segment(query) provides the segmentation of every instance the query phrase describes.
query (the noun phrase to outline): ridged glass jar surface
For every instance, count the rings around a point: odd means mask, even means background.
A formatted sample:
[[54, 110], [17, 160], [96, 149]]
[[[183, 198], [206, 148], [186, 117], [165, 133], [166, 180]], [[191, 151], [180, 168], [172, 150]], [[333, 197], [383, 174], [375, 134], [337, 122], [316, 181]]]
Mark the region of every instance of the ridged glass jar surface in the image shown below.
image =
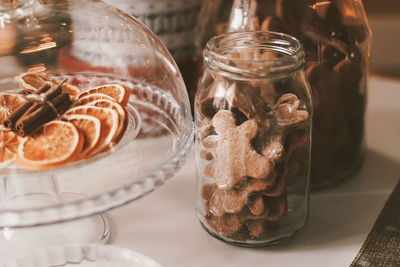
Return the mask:
[[213, 38], [208, 42], [204, 52], [205, 71], [196, 94], [195, 103], [196, 145], [196, 156], [198, 183], [197, 214], [202, 225], [211, 235], [228, 243], [243, 246], [262, 246], [276, 242], [291, 235], [305, 224], [308, 212], [310, 150], [312, 109], [311, 94], [303, 67], [304, 55], [301, 45], [296, 39], [287, 35], [269, 32], [238, 32], [221, 35]]
[[[312, 150], [311, 183], [312, 188], [317, 188], [329, 185], [350, 176], [360, 167], [365, 153], [364, 126], [364, 118], [367, 95], [367, 82], [368, 60], [371, 37], [371, 33], [361, 0], [235, 0], [231, 1], [205, 1], [202, 8], [196, 31], [197, 35], [198, 54], [200, 55], [207, 40], [213, 36], [228, 32], [247, 30], [256, 30], [282, 32], [294, 36], [303, 42], [306, 61], [305, 66], [306, 74], [312, 89], [314, 102], [314, 120]], [[201, 61], [195, 65], [201, 68]]]

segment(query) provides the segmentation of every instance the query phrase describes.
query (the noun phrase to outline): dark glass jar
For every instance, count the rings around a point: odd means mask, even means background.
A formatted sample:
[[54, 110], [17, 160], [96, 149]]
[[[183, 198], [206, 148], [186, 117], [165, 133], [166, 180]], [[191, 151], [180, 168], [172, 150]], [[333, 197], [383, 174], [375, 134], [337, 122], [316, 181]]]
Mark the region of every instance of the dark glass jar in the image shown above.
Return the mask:
[[162, 41], [166, 46], [175, 60], [180, 70], [186, 85], [191, 103], [193, 109], [193, 104], [195, 89], [197, 85], [196, 81], [201, 73], [197, 70], [195, 70], [193, 62], [196, 61], [196, 53], [194, 41], [193, 42], [195, 33], [194, 29], [196, 25], [201, 6], [201, 0], [104, 0], [107, 2], [119, 8], [125, 12], [136, 17], [149, 27]]
[[202, 226], [212, 235], [226, 242], [242, 246], [262, 246], [276, 242], [291, 235], [304, 225], [308, 213], [310, 150], [312, 107], [310, 88], [303, 69], [304, 53], [298, 40], [287, 35], [267, 32], [238, 32], [221, 35], [213, 38], [208, 42], [204, 52], [205, 71], [196, 94], [195, 105], [196, 140], [196, 157], [198, 181], [198, 190], [197, 213]]
[[302, 41], [304, 47], [306, 61], [305, 66], [306, 74], [312, 89], [314, 104], [314, 120], [312, 148], [311, 187], [316, 188], [328, 185], [347, 177], [356, 171], [361, 165], [365, 152], [364, 127], [364, 117], [366, 105], [368, 60], [371, 37], [371, 33], [361, 0], [249, 0], [215, 1], [204, 1], [196, 31], [198, 54], [202, 52], [205, 42], [211, 37], [224, 33], [245, 30], [256, 30], [282, 32], [294, 36]]

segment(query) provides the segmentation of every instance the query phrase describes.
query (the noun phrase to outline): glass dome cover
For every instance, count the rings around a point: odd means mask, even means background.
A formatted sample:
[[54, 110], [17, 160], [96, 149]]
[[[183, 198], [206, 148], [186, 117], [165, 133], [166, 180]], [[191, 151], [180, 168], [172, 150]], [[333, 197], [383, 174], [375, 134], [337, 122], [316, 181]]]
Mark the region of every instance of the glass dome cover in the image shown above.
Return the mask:
[[[12, 160], [0, 168], [0, 227], [25, 227], [71, 220], [99, 213], [124, 204], [152, 191], [175, 173], [183, 164], [193, 139], [193, 124], [186, 90], [177, 66], [165, 47], [152, 32], [135, 19], [101, 1], [87, 0], [43, 0], [15, 1], [0, 1], [0, 61], [5, 67], [0, 70], [0, 81], [1, 99], [7, 94], [17, 95], [25, 101], [43, 108], [48, 104], [51, 110], [56, 110], [56, 116], [49, 122], [41, 123], [30, 135], [17, 137], [16, 160]], [[96, 153], [77, 156], [79, 148], [74, 149], [74, 159], [48, 166], [41, 163], [32, 170], [21, 163], [27, 149], [21, 146], [45, 132], [45, 125], [58, 121], [72, 123], [68, 114], [96, 117], [93, 113], [113, 109], [115, 105], [122, 108], [122, 112], [106, 111], [119, 116], [115, 121], [123, 125], [120, 135]], [[60, 112], [57, 106], [47, 98], [54, 88], [61, 88], [61, 94], [67, 93], [72, 102]], [[113, 89], [121, 88], [128, 101], [118, 100], [106, 90], [111, 84]], [[94, 145], [95, 149], [101, 141], [105, 142], [103, 122], [110, 119], [105, 114], [103, 120], [97, 116], [101, 123], [99, 141]], [[6, 120], [19, 106], [13, 109], [8, 106], [8, 102], [4, 100], [2, 110]], [[77, 125], [79, 136], [85, 135], [80, 148], [84, 149], [88, 138]], [[53, 141], [45, 145], [51, 150], [60, 151]], [[46, 84], [50, 84], [47, 93], [39, 92]], [[103, 103], [94, 107], [93, 100]], [[88, 99], [89, 103], [81, 104], [83, 98]], [[11, 131], [2, 127], [1, 132]], [[102, 93], [107, 95], [96, 100]], [[25, 118], [26, 112], [19, 120]], [[113, 107], [105, 107], [105, 103]]]

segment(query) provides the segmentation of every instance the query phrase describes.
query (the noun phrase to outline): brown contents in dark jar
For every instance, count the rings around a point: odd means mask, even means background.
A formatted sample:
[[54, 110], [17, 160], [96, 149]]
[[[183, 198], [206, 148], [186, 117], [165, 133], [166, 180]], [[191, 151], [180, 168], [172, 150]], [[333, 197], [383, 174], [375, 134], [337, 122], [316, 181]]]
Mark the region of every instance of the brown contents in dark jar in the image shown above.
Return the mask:
[[186, 85], [187, 90], [190, 102], [192, 114], [194, 110], [194, 103], [195, 95], [197, 87], [200, 77], [202, 73], [202, 56], [200, 55], [197, 56], [193, 55], [186, 55], [188, 56], [183, 56], [176, 58], [176, 62], [178, 66]]
[[296, 37], [302, 41], [306, 56], [305, 70], [313, 92], [314, 110], [312, 148], [312, 164], [311, 169], [312, 187], [319, 187], [345, 177], [357, 169], [362, 162], [364, 151], [364, 116], [366, 104], [366, 84], [368, 51], [370, 42], [370, 34], [367, 22], [363, 16], [362, 6], [353, 6], [345, 1], [329, 1], [283, 0], [279, 1], [271, 0], [250, 2], [250, 13], [246, 13], [245, 7], [235, 7], [236, 0], [233, 4], [213, 4], [213, 10], [207, 11], [211, 14], [215, 14], [213, 27], [208, 23], [202, 22], [208, 31], [204, 36], [208, 38], [214, 35], [218, 35], [232, 30], [226, 10], [238, 8], [243, 8], [243, 14], [248, 14], [248, 25], [243, 25], [240, 29], [282, 32]]

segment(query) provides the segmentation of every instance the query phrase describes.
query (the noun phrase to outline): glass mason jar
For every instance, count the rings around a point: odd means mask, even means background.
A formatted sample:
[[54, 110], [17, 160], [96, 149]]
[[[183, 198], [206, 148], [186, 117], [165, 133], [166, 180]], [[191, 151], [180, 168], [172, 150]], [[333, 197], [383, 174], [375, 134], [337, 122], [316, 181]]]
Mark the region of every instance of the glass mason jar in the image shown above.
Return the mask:
[[304, 53], [298, 40], [288, 35], [270, 32], [238, 32], [220, 35], [211, 39], [207, 44], [204, 53], [205, 71], [196, 94], [195, 103], [196, 145], [196, 156], [198, 188], [197, 213], [202, 226], [213, 236], [226, 242], [242, 246], [261, 246], [276, 242], [292, 234], [304, 225], [308, 214], [310, 150], [312, 107], [310, 88], [303, 68], [304, 60]]
[[[348, 177], [360, 167], [365, 153], [364, 126], [364, 119], [367, 95], [367, 85], [368, 59], [370, 49], [371, 33], [361, 0], [249, 0], [215, 1], [204, 1], [200, 15], [203, 19], [198, 21], [196, 40], [199, 55], [201, 54], [206, 41], [212, 37], [224, 33], [245, 30], [256, 30], [282, 32], [295, 37], [302, 41], [304, 47], [306, 60], [305, 69], [313, 93], [314, 113], [314, 121], [312, 147], [311, 188], [316, 188], [325, 186]], [[201, 67], [201, 61], [196, 64]]]

